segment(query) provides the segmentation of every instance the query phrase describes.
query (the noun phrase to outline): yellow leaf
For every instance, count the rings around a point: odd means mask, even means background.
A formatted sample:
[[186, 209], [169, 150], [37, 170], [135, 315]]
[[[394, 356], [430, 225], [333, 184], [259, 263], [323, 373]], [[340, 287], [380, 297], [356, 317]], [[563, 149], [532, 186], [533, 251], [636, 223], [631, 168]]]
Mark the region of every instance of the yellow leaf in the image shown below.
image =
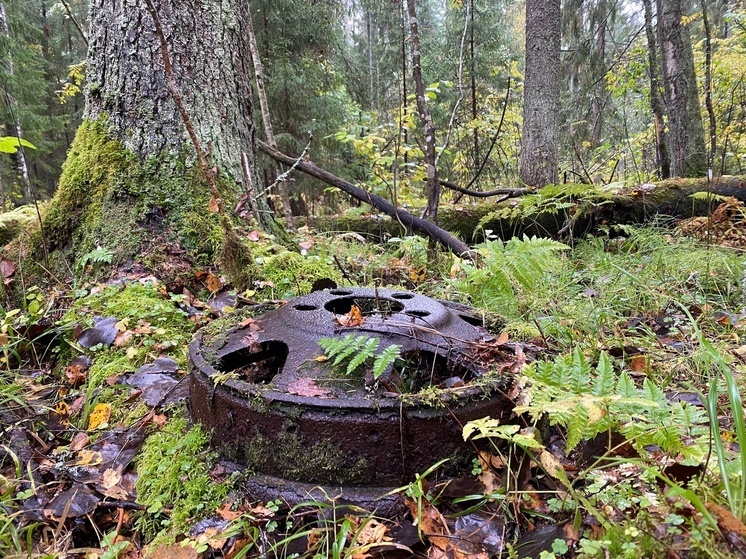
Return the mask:
[[126, 352], [126, 355], [129, 360], [134, 359], [137, 355], [137, 348], [135, 347], [129, 347]]
[[108, 423], [111, 413], [111, 405], [107, 403], [101, 403], [96, 405], [89, 418], [89, 423], [88, 430], [94, 430]]
[[315, 358], [315, 359], [317, 362], [322, 363], [328, 361], [329, 358], [325, 355], [320, 355]]
[[557, 472], [564, 469], [561, 464], [549, 451], [545, 450], [540, 453], [540, 461], [543, 468], [546, 472], [549, 475], [553, 478], [557, 479]]
[[74, 462], [74, 465], [79, 466], [96, 466], [102, 462], [102, 455], [98, 452], [84, 449], [79, 451], [77, 456]]

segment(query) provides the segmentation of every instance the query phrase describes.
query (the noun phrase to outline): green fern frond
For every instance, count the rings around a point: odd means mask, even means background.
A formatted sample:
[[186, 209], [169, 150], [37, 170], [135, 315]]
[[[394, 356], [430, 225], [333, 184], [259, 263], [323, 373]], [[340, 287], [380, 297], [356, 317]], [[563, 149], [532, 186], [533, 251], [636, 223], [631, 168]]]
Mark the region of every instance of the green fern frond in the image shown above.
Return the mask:
[[349, 362], [347, 368], [347, 375], [351, 374], [367, 360], [374, 356], [380, 341], [378, 338], [368, 338], [362, 346], [359, 352]]
[[383, 349], [380, 354], [376, 354], [380, 343], [380, 339], [363, 335], [357, 335], [350, 333], [342, 338], [332, 337], [321, 338], [318, 342], [327, 358], [332, 361], [332, 366], [336, 367], [346, 362], [345, 374], [351, 375], [363, 365], [372, 363], [372, 369], [375, 380], [400, 356], [401, 345], [390, 345]]
[[375, 379], [378, 379], [389, 366], [393, 364], [400, 355], [402, 346], [395, 344], [387, 347], [378, 355], [376, 357], [373, 364], [373, 375]]

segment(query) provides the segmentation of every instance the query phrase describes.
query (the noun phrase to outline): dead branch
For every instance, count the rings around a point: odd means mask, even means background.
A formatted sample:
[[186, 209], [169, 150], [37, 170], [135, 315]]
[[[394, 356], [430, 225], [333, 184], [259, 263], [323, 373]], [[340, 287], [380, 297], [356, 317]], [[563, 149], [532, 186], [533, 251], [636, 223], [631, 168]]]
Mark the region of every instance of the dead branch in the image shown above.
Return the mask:
[[451, 190], [470, 196], [480, 198], [484, 198], [501, 195], [506, 197], [506, 199], [522, 196], [528, 194], [535, 193], [536, 189], [531, 187], [510, 189], [508, 188], [495, 189], [490, 191], [483, 192], [470, 190], [443, 179], [438, 179], [441, 185]]
[[264, 142], [257, 140], [258, 149], [275, 160], [286, 165], [295, 165], [297, 169], [343, 191], [353, 197], [368, 204], [397, 220], [406, 227], [426, 234], [461, 258], [473, 259], [474, 253], [471, 248], [452, 234], [436, 225], [432, 222], [418, 217], [393, 205], [389, 200], [358, 187], [349, 182], [326, 171], [309, 162], [299, 162], [294, 158], [272, 148]]

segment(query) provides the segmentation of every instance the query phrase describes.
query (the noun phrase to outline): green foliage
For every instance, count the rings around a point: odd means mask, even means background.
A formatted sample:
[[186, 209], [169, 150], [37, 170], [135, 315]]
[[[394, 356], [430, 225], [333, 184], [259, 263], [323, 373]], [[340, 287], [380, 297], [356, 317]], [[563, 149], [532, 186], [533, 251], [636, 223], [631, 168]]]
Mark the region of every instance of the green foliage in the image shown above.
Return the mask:
[[[188, 529], [188, 521], [211, 513], [227, 493], [227, 486], [216, 483], [209, 475], [210, 456], [206, 450], [208, 438], [199, 424], [189, 428], [185, 418], [175, 418], [170, 421], [166, 430], [154, 433], [146, 440], [137, 459], [137, 477], [136, 488], [139, 502], [148, 507], [144, 516], [138, 519], [137, 524], [140, 528], [147, 528], [150, 537], [163, 530], [172, 538]], [[163, 513], [165, 508], [170, 509], [170, 514]]]
[[[25, 231], [31, 231], [36, 224], [38, 224], [38, 219], [36, 209], [33, 205], [24, 205], [7, 212], [0, 214], [0, 245], [8, 244], [11, 240]], [[40, 210], [44, 211], [44, 206], [41, 206]]]
[[704, 443], [706, 415], [702, 410], [684, 402], [670, 402], [661, 388], [648, 379], [644, 380], [642, 388], [637, 387], [626, 372], [616, 373], [611, 360], [605, 353], [601, 353], [595, 370], [580, 349], [576, 348], [572, 355], [561, 356], [554, 361], [539, 361], [531, 364], [525, 371], [526, 378], [530, 383], [530, 404], [516, 407], [516, 413], [528, 412], [537, 420], [546, 414], [551, 424], [562, 425], [567, 431], [567, 451], [574, 449], [581, 440], [588, 440], [600, 433], [619, 431], [642, 453], [646, 445], [657, 445], [665, 452], [699, 462], [706, 451], [705, 445], [692, 444], [692, 440]]
[[463, 263], [462, 266], [466, 273], [466, 277], [455, 282], [458, 289], [467, 294], [476, 306], [514, 316], [520, 313], [519, 300], [529, 306], [534, 305], [548, 295], [557, 287], [557, 271], [562, 269], [563, 263], [558, 254], [568, 249], [566, 245], [550, 239], [524, 237], [523, 241], [515, 238], [505, 242], [499, 241], [489, 241], [477, 247], [481, 261], [479, 265]]
[[611, 203], [610, 194], [600, 190], [592, 185], [582, 184], [563, 184], [559, 185], [548, 185], [542, 188], [535, 193], [519, 197], [515, 204], [505, 205], [481, 218], [477, 229], [485, 228], [490, 222], [498, 220], [506, 220], [510, 222], [538, 219], [544, 216], [555, 216], [559, 215], [566, 219], [572, 215], [572, 219], [577, 219], [601, 205]]
[[27, 148], [36, 149], [36, 147], [30, 142], [24, 139], [20, 139], [16, 137], [12, 136], [4, 136], [0, 138], [0, 153], [6, 153], [13, 154], [17, 152], [20, 146], [29, 147]]
[[345, 373], [350, 376], [364, 364], [370, 364], [373, 372], [374, 378], [378, 379], [384, 371], [400, 357], [401, 346], [396, 344], [388, 346], [378, 354], [376, 354], [380, 341], [379, 339], [363, 335], [357, 335], [350, 333], [342, 338], [330, 337], [321, 338], [318, 342], [328, 358], [335, 360], [331, 363], [335, 367], [347, 361]]

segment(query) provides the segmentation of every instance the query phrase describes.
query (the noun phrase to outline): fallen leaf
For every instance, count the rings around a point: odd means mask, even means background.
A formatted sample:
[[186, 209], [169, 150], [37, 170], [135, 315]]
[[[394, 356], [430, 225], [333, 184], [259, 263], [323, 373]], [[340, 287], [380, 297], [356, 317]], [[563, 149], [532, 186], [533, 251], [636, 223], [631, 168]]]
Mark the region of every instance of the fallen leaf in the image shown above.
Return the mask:
[[207, 287], [210, 292], [214, 293], [218, 291], [223, 288], [223, 283], [217, 275], [210, 273], [205, 282]]
[[645, 371], [647, 362], [645, 355], [639, 354], [633, 356], [630, 361], [630, 369], [631, 371], [640, 373]]
[[10, 260], [4, 259], [0, 261], [0, 275], [2, 275], [2, 280], [4, 285], [8, 285], [14, 281], [13, 277], [15, 273], [16, 269], [15, 263]]
[[325, 397], [331, 395], [328, 391], [318, 386], [313, 379], [307, 378], [301, 378], [294, 381], [289, 384], [287, 390], [289, 394], [307, 397]]
[[208, 206], [209, 211], [213, 213], [220, 213], [221, 205], [222, 207], [222, 202], [220, 199], [213, 195], [210, 199]]
[[509, 341], [509, 337], [507, 332], [503, 331], [498, 337], [496, 341], [494, 342], [496, 346], [500, 346], [504, 345]]
[[94, 409], [90, 415], [88, 429], [90, 431], [101, 427], [107, 425], [111, 414], [111, 404], [105, 403], [99, 403], [94, 408]]
[[112, 468], [107, 468], [102, 475], [101, 483], [104, 488], [109, 489], [114, 487], [120, 483], [122, 478], [121, 471], [122, 470], [118, 471]]
[[355, 305], [352, 305], [349, 313], [337, 316], [334, 316], [339, 324], [346, 327], [358, 327], [364, 324], [365, 320], [359, 307]]
[[87, 368], [80, 365], [72, 365], [72, 364], [65, 367], [65, 375], [71, 387], [75, 388], [79, 387], [85, 383], [87, 378]]
[[247, 234], [247, 239], [251, 241], [256, 242], [260, 240], [260, 232], [257, 230], [253, 230]]
[[311, 241], [305, 241], [300, 243], [299, 242], [300, 254], [304, 257], [313, 246], [313, 242]]
[[78, 453], [75, 460], [72, 464], [74, 466], [95, 466], [101, 464], [103, 460], [103, 458], [100, 452], [85, 449], [81, 449]]
[[202, 555], [197, 553], [196, 548], [189, 546], [183, 546], [178, 543], [170, 545], [161, 545], [151, 551], [142, 554], [153, 559], [197, 559]]
[[84, 448], [88, 444], [89, 440], [88, 434], [83, 431], [79, 431], [73, 438], [69, 446], [70, 450], [76, 452]]
[[411, 513], [422, 533], [432, 545], [442, 550], [448, 550], [450, 539], [450, 532], [444, 517], [427, 499], [423, 498], [416, 500], [405, 498], [405, 504]]

